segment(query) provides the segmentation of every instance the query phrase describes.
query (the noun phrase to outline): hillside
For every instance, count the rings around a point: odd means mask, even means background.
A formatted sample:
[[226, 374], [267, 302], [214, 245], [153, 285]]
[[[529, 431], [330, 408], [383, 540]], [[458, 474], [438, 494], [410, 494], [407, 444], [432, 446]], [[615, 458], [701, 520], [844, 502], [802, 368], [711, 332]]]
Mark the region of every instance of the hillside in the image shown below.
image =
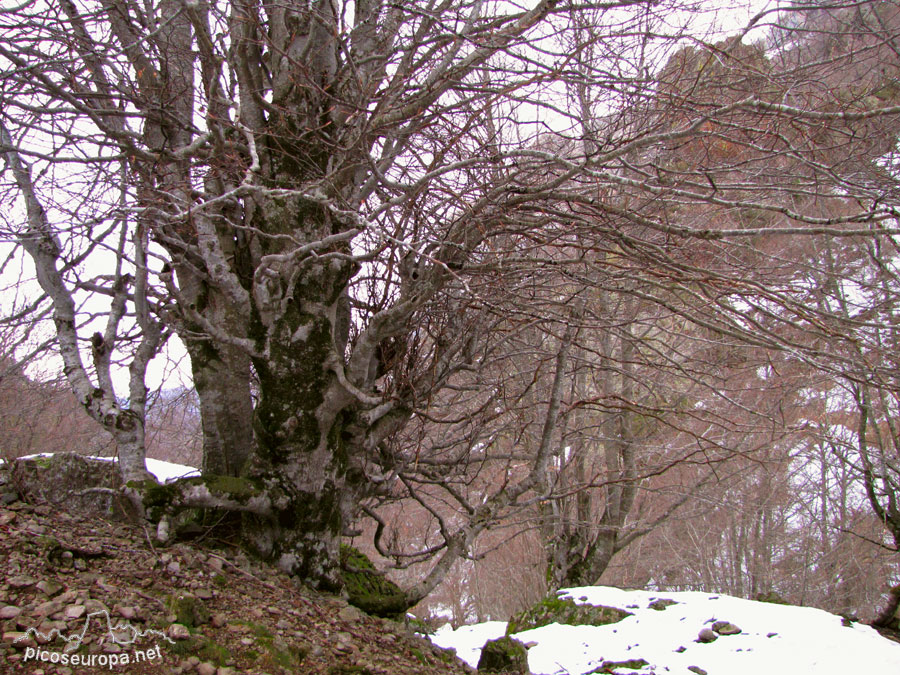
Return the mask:
[[[400, 623], [367, 616], [341, 599], [311, 592], [277, 571], [253, 561], [231, 545], [200, 539], [159, 549], [140, 527], [67, 512], [62, 505], [16, 501], [11, 490], [4, 489], [0, 517], [0, 614], [4, 642], [0, 647], [0, 672], [57, 674], [92, 673], [199, 673], [207, 675], [302, 673], [306, 675], [395, 675], [464, 674], [472, 671], [451, 655], [415, 635]], [[55, 628], [78, 645], [68, 653], [58, 636], [47, 644], [32, 628], [48, 636]], [[62, 654], [68, 656], [69, 666], [62, 665]], [[93, 666], [80, 663], [93, 657]], [[113, 644], [112, 632], [121, 644]]]

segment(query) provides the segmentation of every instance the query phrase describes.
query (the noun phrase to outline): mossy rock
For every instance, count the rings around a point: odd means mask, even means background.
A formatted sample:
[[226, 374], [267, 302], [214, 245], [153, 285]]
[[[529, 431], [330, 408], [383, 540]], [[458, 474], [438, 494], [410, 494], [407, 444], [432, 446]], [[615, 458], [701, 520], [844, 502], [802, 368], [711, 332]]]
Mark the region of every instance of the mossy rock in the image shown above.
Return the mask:
[[[10, 482], [25, 501], [64, 504], [67, 510], [86, 516], [118, 520], [129, 520], [133, 514], [129, 502], [115, 493], [122, 485], [116, 463], [63, 452], [51, 456], [16, 460], [11, 467]], [[100, 487], [113, 491], [90, 492], [89, 489]]]
[[368, 613], [379, 617], [397, 619], [401, 618], [409, 606], [406, 595], [401, 588], [384, 576], [362, 552], [351, 546], [341, 544], [341, 571], [350, 604]]
[[189, 594], [182, 594], [184, 595], [169, 596], [166, 603], [168, 610], [177, 617], [175, 622], [192, 629], [210, 622], [210, 612], [201, 599]]
[[769, 591], [764, 593], [760, 593], [755, 596], [754, 600], [761, 602], [784, 605], [789, 605], [791, 604], [776, 592], [774, 591]]
[[483, 672], [521, 673], [526, 675], [530, 672], [528, 666], [527, 649], [523, 643], [507, 635], [498, 639], [489, 641], [483, 647], [477, 667], [478, 671]]
[[615, 675], [618, 669], [628, 669], [639, 670], [648, 665], [646, 660], [638, 658], [639, 659], [633, 659], [621, 661], [605, 661], [598, 669], [591, 671], [591, 675]]
[[651, 602], [648, 606], [648, 608], [658, 611], [663, 611], [668, 607], [679, 603], [674, 600], [666, 598], [660, 598]]
[[632, 614], [614, 607], [586, 604], [578, 604], [571, 598], [548, 597], [532, 607], [512, 617], [507, 625], [507, 635], [533, 629], [553, 623], [568, 625], [581, 625], [600, 626], [616, 623]]

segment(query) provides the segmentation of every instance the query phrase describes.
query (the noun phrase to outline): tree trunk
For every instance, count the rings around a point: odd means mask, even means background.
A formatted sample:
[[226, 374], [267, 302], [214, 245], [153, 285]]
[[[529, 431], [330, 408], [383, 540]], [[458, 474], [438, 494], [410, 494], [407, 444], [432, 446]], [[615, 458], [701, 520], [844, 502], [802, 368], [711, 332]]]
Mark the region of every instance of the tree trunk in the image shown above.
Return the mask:
[[194, 383], [199, 398], [203, 440], [202, 474], [239, 476], [251, 453], [253, 438], [250, 422], [252, 418], [252, 404], [250, 388], [250, 360], [246, 353], [230, 345], [215, 345], [207, 341], [199, 341], [189, 345]]

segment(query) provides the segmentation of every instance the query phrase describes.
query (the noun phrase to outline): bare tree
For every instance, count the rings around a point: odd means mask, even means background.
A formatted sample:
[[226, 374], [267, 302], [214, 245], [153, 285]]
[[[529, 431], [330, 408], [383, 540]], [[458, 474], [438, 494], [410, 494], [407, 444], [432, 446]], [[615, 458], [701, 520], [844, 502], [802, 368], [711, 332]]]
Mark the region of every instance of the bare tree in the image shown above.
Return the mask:
[[[791, 287], [785, 248], [761, 250], [756, 239], [892, 237], [896, 200], [853, 173], [894, 145], [898, 107], [876, 96], [896, 74], [894, 66], [865, 81], [850, 100], [822, 84], [821, 69], [791, 62], [777, 69], [761, 48], [743, 45], [739, 37], [709, 45], [672, 26], [672, 17], [692, 18], [690, 4], [624, 1], [593, 5], [543, 0], [530, 8], [476, 0], [408, 6], [375, 1], [254, 3], [114, 0], [86, 5], [27, 3], [2, 12], [0, 111], [7, 194], [20, 205], [5, 225], [34, 262], [42, 291], [49, 297], [67, 378], [81, 402], [117, 439], [123, 472], [136, 501], [166, 509], [188, 504], [244, 511], [246, 535], [260, 554], [324, 589], [339, 588], [338, 541], [364, 509], [376, 519], [378, 500], [414, 499], [436, 522], [436, 537], [414, 551], [377, 544], [406, 563], [437, 555], [435, 566], [402, 599], [406, 605], [424, 596], [491, 524], [563, 497], [563, 484], [549, 479], [566, 446], [564, 427], [577, 397], [614, 393], [623, 401], [598, 422], [609, 464], [621, 463], [625, 483], [605, 485], [607, 509], [626, 512], [638, 474], [632, 464], [637, 416], [629, 387], [652, 362], [639, 326], [626, 325], [603, 347], [611, 322], [590, 297], [597, 283], [608, 285], [605, 303], [622, 305], [626, 323], [663, 313], [648, 342], [667, 332], [785, 351], [819, 365], [815, 344], [763, 324], [772, 303], [784, 309], [787, 323], [811, 320]], [[162, 491], [143, 479], [146, 366], [170, 330], [188, 346], [202, 416], [205, 476]], [[129, 361], [128, 406], [114, 392], [111, 370], [116, 359]], [[851, 53], [874, 54], [888, 44], [872, 29]], [[689, 381], [705, 369], [669, 355], [670, 368]], [[612, 379], [588, 391], [584, 373], [597, 368]], [[641, 405], [665, 417], [669, 408], [647, 400]], [[581, 444], [594, 422], [576, 422]], [[841, 214], [821, 213], [836, 202]]]

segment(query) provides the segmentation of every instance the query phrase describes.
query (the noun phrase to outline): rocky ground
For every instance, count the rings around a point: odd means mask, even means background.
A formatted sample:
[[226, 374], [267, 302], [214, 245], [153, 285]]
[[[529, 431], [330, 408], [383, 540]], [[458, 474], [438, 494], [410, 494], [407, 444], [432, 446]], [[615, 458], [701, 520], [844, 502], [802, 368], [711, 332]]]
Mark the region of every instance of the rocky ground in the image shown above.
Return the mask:
[[[450, 653], [438, 649], [400, 623], [368, 616], [339, 598], [315, 594], [277, 571], [250, 559], [238, 549], [204, 539], [159, 548], [141, 527], [66, 512], [60, 504], [24, 503], [5, 492], [0, 509], [0, 620], [1, 625], [0, 672], [23, 672], [36, 674], [127, 673], [198, 673], [205, 675], [300, 673], [311, 675], [450, 675], [474, 672]], [[72, 639], [70, 652], [57, 632]], [[69, 666], [58, 661], [63, 654], [69, 655]], [[94, 656], [94, 665], [80, 665]]]

